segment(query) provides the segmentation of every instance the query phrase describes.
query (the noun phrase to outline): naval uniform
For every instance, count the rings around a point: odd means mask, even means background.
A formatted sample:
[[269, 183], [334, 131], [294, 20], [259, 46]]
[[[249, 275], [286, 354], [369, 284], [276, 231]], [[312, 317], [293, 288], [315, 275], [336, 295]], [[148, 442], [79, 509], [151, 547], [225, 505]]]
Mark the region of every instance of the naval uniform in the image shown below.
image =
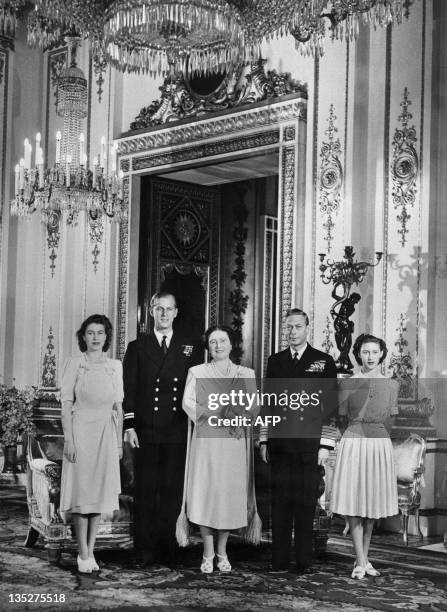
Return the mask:
[[181, 505], [187, 433], [187, 418], [182, 409], [182, 399], [188, 369], [203, 360], [203, 352], [198, 341], [194, 342], [181, 336], [174, 332], [164, 347], [153, 332], [129, 343], [123, 362], [124, 396], [124, 430], [134, 428], [138, 436], [139, 446], [136, 450], [135, 481], [134, 545], [144, 562], [174, 562], [176, 553], [175, 524]]
[[[331, 426], [336, 408], [336, 398], [329, 380], [325, 385], [321, 379], [336, 379], [336, 367], [332, 357], [306, 344], [294, 357], [291, 347], [269, 357], [266, 376], [267, 379], [290, 379], [309, 379], [307, 384], [303, 383], [309, 393], [313, 386], [324, 388], [325, 392], [318, 407], [307, 407], [299, 411], [293, 410], [288, 412], [288, 419], [296, 418], [296, 423], [291, 430], [282, 437], [280, 432], [292, 427], [292, 422], [284, 421], [279, 428], [271, 428], [268, 444], [272, 483], [272, 567], [277, 570], [286, 570], [289, 565], [292, 529], [294, 529], [294, 542], [295, 558], [298, 570], [309, 567], [312, 560], [312, 540], [313, 520], [316, 503], [319, 477], [318, 468], [318, 448], [333, 448], [335, 444], [335, 429]], [[261, 444], [267, 440], [267, 431], [262, 427], [261, 436]], [[277, 408], [277, 414], [283, 416], [282, 408]]]

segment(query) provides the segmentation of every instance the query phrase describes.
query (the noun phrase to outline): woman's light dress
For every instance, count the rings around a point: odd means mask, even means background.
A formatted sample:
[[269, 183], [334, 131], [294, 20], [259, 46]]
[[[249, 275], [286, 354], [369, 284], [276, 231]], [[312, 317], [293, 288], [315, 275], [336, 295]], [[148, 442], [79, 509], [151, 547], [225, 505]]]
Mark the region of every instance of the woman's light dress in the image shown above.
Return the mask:
[[85, 514], [94, 513], [110, 513], [119, 508], [120, 478], [118, 444], [116, 423], [117, 415], [113, 405], [123, 401], [122, 365], [120, 361], [106, 358], [97, 363], [88, 360], [85, 354], [80, 357], [74, 357], [67, 360], [62, 376], [61, 401], [73, 401], [73, 434], [76, 457], [76, 462], [69, 462], [64, 456], [62, 470], [60, 511]]

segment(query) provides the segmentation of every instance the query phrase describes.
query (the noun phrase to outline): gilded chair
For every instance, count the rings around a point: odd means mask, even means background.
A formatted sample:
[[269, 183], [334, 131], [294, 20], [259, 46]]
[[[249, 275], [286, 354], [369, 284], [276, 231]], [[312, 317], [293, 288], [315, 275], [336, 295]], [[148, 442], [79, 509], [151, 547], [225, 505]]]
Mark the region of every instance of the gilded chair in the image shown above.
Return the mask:
[[393, 439], [393, 445], [398, 491], [398, 505], [400, 514], [402, 518], [403, 541], [407, 546], [408, 542], [408, 529], [409, 517], [413, 514], [420, 538], [424, 537], [420, 528], [420, 522], [419, 511], [421, 499], [420, 488], [425, 486], [423, 476], [425, 469], [424, 465], [426, 449], [426, 442], [422, 437], [416, 434], [412, 433], [407, 439]]
[[[29, 513], [29, 528], [24, 546], [33, 547], [40, 535], [43, 539], [50, 563], [55, 564], [59, 562], [63, 546], [73, 544], [74, 530], [69, 517], [63, 518], [59, 512], [60, 484], [64, 441], [60, 421], [60, 409], [57, 401], [38, 407], [35, 412], [36, 434], [29, 437], [27, 451], [27, 498]], [[133, 479], [132, 457], [126, 453], [121, 465], [121, 482], [120, 509], [109, 515], [102, 515], [98, 531], [97, 544], [104, 547], [130, 547], [132, 543]], [[125, 453], [131, 452], [125, 446]]]

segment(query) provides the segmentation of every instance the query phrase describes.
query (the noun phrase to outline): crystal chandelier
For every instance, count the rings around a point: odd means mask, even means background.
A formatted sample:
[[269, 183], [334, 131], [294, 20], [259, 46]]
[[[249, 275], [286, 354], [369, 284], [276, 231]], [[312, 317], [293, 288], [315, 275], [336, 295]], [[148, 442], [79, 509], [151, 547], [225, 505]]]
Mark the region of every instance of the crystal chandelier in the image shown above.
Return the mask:
[[32, 163], [32, 146], [28, 138], [24, 141], [24, 156], [15, 167], [15, 196], [11, 203], [11, 214], [22, 217], [30, 217], [38, 208], [41, 212], [42, 221], [46, 223], [54, 211], [67, 211], [67, 224], [75, 225], [80, 211], [85, 210], [95, 219], [104, 214], [111, 220], [119, 222], [126, 216], [123, 194], [122, 172], [117, 173], [117, 148], [114, 144], [107, 153], [106, 140], [102, 138], [100, 152], [93, 160], [93, 170], [89, 169], [85, 146], [85, 137], [81, 130], [81, 123], [87, 113], [87, 82], [82, 71], [76, 65], [76, 48], [79, 43], [78, 38], [68, 38], [70, 54], [68, 65], [63, 71], [57, 82], [57, 114], [63, 118], [63, 130], [56, 133], [55, 165], [50, 168], [45, 168], [44, 158], [40, 132], [36, 137], [34, 167]]
[[291, 34], [295, 37], [298, 49], [305, 54], [323, 53], [323, 41], [328, 34], [333, 38], [352, 40], [357, 36], [360, 22], [370, 23], [374, 27], [400, 23], [414, 0], [110, 0], [77, 0], [71, 4], [64, 0], [34, 0], [35, 10], [28, 20], [28, 42], [45, 48], [57, 42], [65, 31], [72, 29], [89, 38], [96, 57], [108, 60], [119, 69], [165, 75], [174, 68], [185, 73], [205, 73], [225, 69], [240, 62], [256, 61], [259, 57], [259, 46], [262, 40]]

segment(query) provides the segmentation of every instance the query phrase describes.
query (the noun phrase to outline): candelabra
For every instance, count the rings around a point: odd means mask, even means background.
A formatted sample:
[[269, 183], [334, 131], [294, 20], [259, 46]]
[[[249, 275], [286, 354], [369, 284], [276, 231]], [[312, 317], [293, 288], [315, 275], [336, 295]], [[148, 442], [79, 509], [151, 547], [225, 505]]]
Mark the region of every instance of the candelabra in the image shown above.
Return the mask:
[[67, 211], [67, 223], [73, 225], [77, 223], [78, 213], [82, 210], [89, 212], [94, 219], [103, 214], [112, 221], [120, 222], [126, 215], [123, 193], [123, 173], [117, 171], [117, 144], [110, 144], [108, 153], [105, 136], [101, 139], [100, 152], [93, 160], [93, 170], [89, 169], [85, 146], [85, 137], [81, 130], [81, 122], [87, 112], [87, 82], [82, 72], [76, 65], [76, 48], [79, 43], [79, 39], [67, 37], [70, 53], [69, 65], [64, 70], [58, 80], [57, 114], [63, 118], [63, 130], [56, 132], [55, 162], [52, 168], [46, 168], [43, 152], [41, 133], [36, 134], [34, 168], [32, 164], [32, 145], [27, 137], [24, 142], [24, 156], [15, 167], [15, 196], [11, 203], [11, 215], [28, 218], [40, 208], [43, 223], [47, 221], [54, 211]]
[[[335, 340], [340, 354], [336, 362], [338, 371], [343, 374], [348, 375], [352, 373], [353, 367], [349, 354], [352, 344], [352, 336], [354, 329], [354, 324], [350, 319], [361, 296], [355, 292], [351, 294], [352, 285], [359, 285], [363, 280], [369, 268], [377, 266], [381, 261], [383, 252], [376, 252], [376, 264], [364, 261], [354, 261], [355, 254], [352, 246], [345, 246], [342, 261], [327, 261], [324, 253], [319, 253], [321, 278], [324, 284], [332, 283], [334, 287], [331, 295], [335, 301], [330, 311], [334, 324]], [[340, 287], [343, 293], [339, 294]]]

